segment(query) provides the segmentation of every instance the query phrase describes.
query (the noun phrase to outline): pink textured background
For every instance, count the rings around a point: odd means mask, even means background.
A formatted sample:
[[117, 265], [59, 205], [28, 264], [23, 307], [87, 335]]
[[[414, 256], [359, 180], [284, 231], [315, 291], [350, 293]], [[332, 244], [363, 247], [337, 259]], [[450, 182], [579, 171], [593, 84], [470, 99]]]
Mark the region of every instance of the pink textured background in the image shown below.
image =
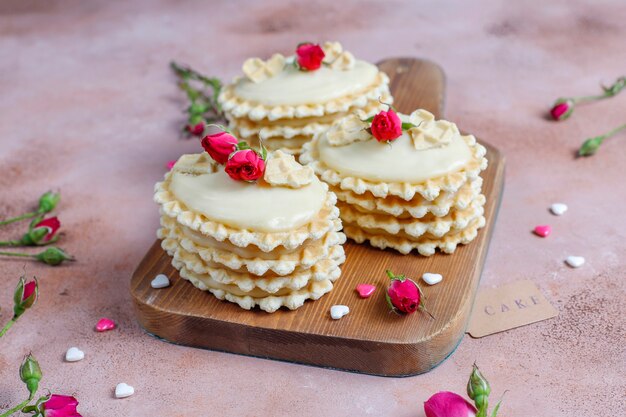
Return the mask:
[[[23, 270], [40, 278], [42, 299], [0, 342], [0, 411], [22, 400], [26, 392], [16, 373], [23, 355], [32, 350], [45, 372], [42, 388], [77, 395], [84, 416], [283, 415], [316, 416], [423, 416], [422, 402], [438, 389], [462, 392], [472, 363], [476, 360], [490, 380], [496, 397], [508, 389], [502, 416], [625, 416], [625, 272], [626, 134], [608, 141], [596, 157], [576, 161], [572, 155], [582, 140], [625, 122], [626, 94], [612, 100], [578, 109], [571, 120], [561, 125], [544, 120], [543, 113], [555, 97], [595, 92], [599, 81], [610, 82], [625, 71], [626, 7], [623, 1], [446, 2], [310, 1], [289, 5], [285, 2], [218, 2], [136, 1], [132, 2], [28, 1], [0, 2], [0, 218], [21, 213], [47, 188], [61, 188], [64, 197], [59, 211], [66, 234], [61, 246], [77, 256], [77, 263], [55, 269], [21, 261], [0, 261], [1, 323], [10, 316], [12, 289]], [[167, 64], [172, 58], [228, 80], [237, 73], [245, 57], [290, 51], [298, 41], [338, 39], [357, 56], [373, 61], [392, 56], [427, 56], [442, 65], [448, 74], [447, 118], [501, 148], [508, 160], [504, 198], [481, 286], [493, 286], [524, 278], [534, 279], [560, 312], [559, 318], [477, 340], [466, 337], [448, 361], [426, 375], [402, 379], [372, 377], [164, 344], [142, 332], [134, 319], [128, 289], [129, 276], [154, 239], [158, 216], [152, 197], [153, 183], [161, 178], [166, 161], [198, 149], [196, 142], [178, 139], [183, 102]], [[100, 316], [110, 316], [120, 323], [117, 331], [97, 335], [91, 328]], [[113, 399], [113, 387], [122, 380], [135, 387], [136, 395], [124, 400]], [[63, 363], [66, 348], [76, 345], [87, 353], [83, 362]], [[553, 235], [546, 239], [535, 238], [529, 231], [541, 222], [553, 224]], [[552, 217], [546, 208], [556, 201], [568, 203], [570, 209], [563, 217]], [[585, 255], [587, 263], [577, 270], [562, 263], [569, 254]], [[0, 230], [0, 239], [21, 234], [23, 224]]]

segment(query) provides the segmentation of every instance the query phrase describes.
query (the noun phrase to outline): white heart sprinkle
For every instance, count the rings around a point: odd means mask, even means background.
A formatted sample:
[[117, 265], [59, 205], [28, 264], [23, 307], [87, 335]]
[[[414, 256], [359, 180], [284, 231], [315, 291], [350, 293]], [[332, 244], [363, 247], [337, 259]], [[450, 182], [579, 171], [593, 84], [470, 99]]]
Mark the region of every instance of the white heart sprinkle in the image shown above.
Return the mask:
[[566, 263], [570, 266], [574, 268], [577, 268], [581, 266], [585, 263], [585, 261], [584, 257], [580, 256], [568, 256], [566, 259]]
[[342, 305], [333, 305], [330, 310], [330, 314], [333, 319], [337, 320], [348, 314], [350, 310], [348, 306]]
[[158, 274], [151, 282], [151, 287], [154, 288], [158, 289], [167, 287], [171, 284], [167, 276], [163, 274]]
[[433, 273], [423, 273], [422, 278], [427, 284], [432, 285], [436, 284], [442, 281], [443, 278], [441, 274]]
[[68, 362], [74, 362], [79, 361], [83, 359], [85, 355], [83, 351], [76, 347], [72, 347], [66, 351], [65, 360]]
[[125, 383], [118, 383], [115, 389], [115, 397], [119, 399], [128, 397], [134, 394], [134, 388], [131, 386]]
[[559, 216], [563, 214], [568, 210], [568, 206], [566, 204], [562, 203], [555, 203], [550, 206], [550, 211], [555, 215]]

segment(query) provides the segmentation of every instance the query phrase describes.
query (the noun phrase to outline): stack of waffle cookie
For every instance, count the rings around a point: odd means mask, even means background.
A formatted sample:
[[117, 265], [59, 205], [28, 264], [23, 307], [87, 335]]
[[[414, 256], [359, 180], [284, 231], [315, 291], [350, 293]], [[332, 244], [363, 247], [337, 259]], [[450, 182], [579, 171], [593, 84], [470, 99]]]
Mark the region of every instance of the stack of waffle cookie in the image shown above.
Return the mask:
[[156, 183], [154, 200], [160, 205], [161, 227], [157, 232], [163, 247], [172, 258], [172, 264], [184, 278], [200, 289], [209, 291], [217, 298], [235, 303], [246, 310], [258, 306], [264, 311], [273, 312], [283, 306], [292, 309], [298, 308], [308, 299], [317, 299], [331, 290], [334, 282], [340, 275], [339, 265], [346, 260], [342, 246], [345, 241], [334, 194], [328, 191], [327, 185], [319, 181], [309, 168], [300, 165], [289, 155], [277, 152], [269, 155], [264, 178], [256, 183], [232, 181], [206, 153], [183, 155], [162, 182]]
[[403, 122], [410, 127], [399, 137], [388, 144], [377, 142], [367, 130], [368, 126], [356, 118], [348, 117], [338, 122], [326, 132], [315, 136], [313, 141], [305, 146], [301, 161], [313, 168], [316, 173], [336, 193], [346, 236], [359, 243], [367, 241], [379, 249], [392, 248], [404, 254], [417, 250], [421, 255], [430, 256], [438, 249], [446, 253], [454, 252], [458, 244], [467, 244], [475, 238], [478, 230], [485, 225], [484, 211], [485, 197], [481, 193], [482, 179], [479, 174], [487, 167], [486, 150], [473, 136], [461, 134], [455, 124], [442, 120], [436, 120], [432, 114], [421, 109], [409, 115], [400, 115]]
[[279, 149], [294, 155], [300, 155], [303, 145], [311, 140], [313, 136], [328, 129], [333, 122], [348, 114], [357, 113], [364, 119], [377, 112], [383, 102], [390, 103], [392, 99], [389, 92], [389, 78], [374, 65], [356, 59], [336, 42], [327, 42], [322, 46], [325, 53], [324, 65], [316, 71], [301, 71], [293, 63], [294, 57], [284, 57], [277, 53], [265, 62], [255, 57], [248, 60], [243, 65], [244, 76], [236, 78], [232, 83], [225, 86], [218, 98], [233, 134], [255, 146], [261, 140], [270, 151]]

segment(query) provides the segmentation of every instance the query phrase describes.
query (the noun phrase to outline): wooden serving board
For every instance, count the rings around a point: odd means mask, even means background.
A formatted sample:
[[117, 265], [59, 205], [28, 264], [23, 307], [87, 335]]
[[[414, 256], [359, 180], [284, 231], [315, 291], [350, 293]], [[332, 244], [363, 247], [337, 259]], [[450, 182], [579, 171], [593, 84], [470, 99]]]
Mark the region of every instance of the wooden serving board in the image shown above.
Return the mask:
[[[347, 259], [333, 291], [316, 301], [308, 301], [297, 311], [280, 310], [272, 315], [259, 310], [246, 311], [231, 303], [218, 300], [209, 293], [198, 290], [179, 276], [171, 265], [169, 256], [161, 249], [159, 241], [155, 242], [133, 274], [130, 289], [139, 323], [150, 333], [174, 343], [260, 357], [386, 376], [404, 376], [418, 374], [430, 370], [450, 355], [463, 337], [469, 318], [495, 222], [503, 184], [504, 159], [496, 149], [483, 142], [488, 150], [489, 167], [483, 174], [484, 180], [483, 191], [488, 199], [485, 208], [487, 223], [470, 245], [458, 247], [453, 255], [437, 253], [433, 256], [402, 255], [392, 250], [383, 251], [349, 241], [345, 246]], [[417, 108], [426, 108], [438, 117], [442, 116], [445, 85], [444, 75], [440, 67], [428, 61], [402, 58], [382, 61], [379, 65], [390, 76], [396, 109], [408, 113]], [[418, 279], [425, 272], [443, 273], [444, 281], [434, 286], [422, 285], [428, 306], [435, 319], [419, 312], [403, 317], [390, 312], [383, 295], [387, 284], [386, 269]], [[369, 299], [360, 299], [354, 290], [358, 283], [372, 283], [378, 285], [375, 294]], [[338, 321], [330, 318], [329, 309], [333, 304], [344, 304], [350, 306], [350, 313]], [[172, 285], [164, 289], [151, 289], [150, 282], [160, 272], [170, 277]]]

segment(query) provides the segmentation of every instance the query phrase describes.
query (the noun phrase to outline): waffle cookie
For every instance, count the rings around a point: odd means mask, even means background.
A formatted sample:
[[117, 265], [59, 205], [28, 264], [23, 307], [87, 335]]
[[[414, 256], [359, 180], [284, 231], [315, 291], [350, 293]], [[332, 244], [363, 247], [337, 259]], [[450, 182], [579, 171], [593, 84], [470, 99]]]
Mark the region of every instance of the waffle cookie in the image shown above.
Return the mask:
[[346, 260], [342, 245], [345, 240], [334, 193], [330, 192], [327, 185], [316, 178], [311, 169], [298, 164], [291, 155], [278, 151], [268, 154], [264, 175], [257, 182], [235, 181], [205, 153], [182, 155], [162, 182], [156, 183], [154, 199], [160, 205], [161, 227], [157, 233], [164, 249], [172, 258], [172, 264], [179, 272], [181, 277], [188, 280], [196, 287], [210, 292], [219, 299], [232, 302], [247, 310], [257, 306], [267, 312], [273, 312], [282, 307], [297, 309], [308, 299], [317, 299], [331, 290], [341, 273], [339, 266]]
[[229, 127], [235, 135], [253, 145], [262, 141], [269, 150], [279, 149], [294, 155], [300, 155], [303, 145], [311, 140], [314, 135], [325, 131], [339, 118], [355, 113], [364, 118], [376, 113], [381, 107], [381, 102], [391, 103], [392, 99], [389, 92], [389, 78], [374, 65], [355, 58], [337, 42], [327, 42], [320, 47], [325, 54], [320, 69], [305, 70], [297, 65], [297, 56], [285, 57], [277, 53], [266, 61], [256, 58], [247, 59], [243, 66], [243, 74], [224, 87], [219, 97], [219, 102], [229, 123]]
[[351, 115], [339, 120], [325, 132], [316, 134], [313, 140], [304, 146], [301, 162], [311, 167], [336, 195], [346, 236], [359, 243], [367, 242], [380, 249], [391, 248], [406, 254], [414, 250], [422, 255], [430, 256], [438, 249], [446, 253], [453, 253], [458, 244], [467, 244], [476, 237], [478, 229], [485, 225], [484, 211], [485, 197], [481, 194], [482, 180], [480, 173], [487, 167], [486, 150], [473, 136], [461, 134], [455, 124], [442, 120], [436, 120], [432, 114], [423, 110], [418, 110], [409, 115], [397, 115], [396, 137], [390, 140], [381, 140], [376, 138], [376, 117], [367, 120]]

